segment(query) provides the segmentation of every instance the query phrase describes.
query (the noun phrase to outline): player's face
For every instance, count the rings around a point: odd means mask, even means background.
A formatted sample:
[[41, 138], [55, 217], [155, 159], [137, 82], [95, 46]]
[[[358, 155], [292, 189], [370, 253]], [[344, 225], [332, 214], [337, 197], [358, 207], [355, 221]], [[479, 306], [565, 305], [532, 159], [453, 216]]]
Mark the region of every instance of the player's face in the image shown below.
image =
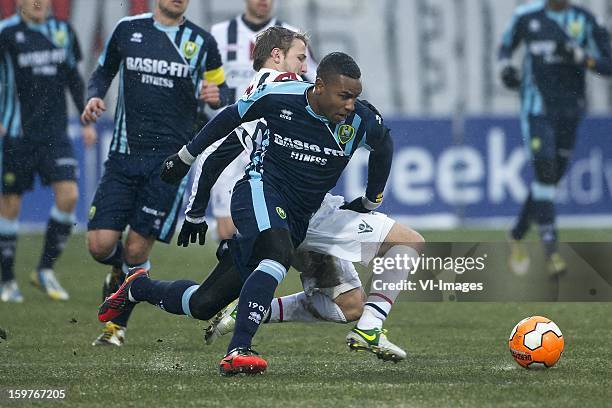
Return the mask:
[[356, 100], [362, 91], [361, 80], [342, 75], [338, 75], [328, 80], [328, 83], [324, 83], [321, 78], [317, 78], [315, 86], [315, 92], [318, 96], [318, 106], [322, 114], [333, 123], [338, 123], [343, 121], [348, 115], [354, 111]]
[[548, 0], [548, 4], [554, 9], [558, 9], [557, 10], [566, 8], [569, 4], [569, 1], [567, 0]]
[[35, 22], [43, 22], [46, 18], [49, 12], [50, 4], [50, 0], [22, 0], [18, 3], [21, 8], [22, 13], [26, 18]]
[[266, 19], [271, 15], [273, 2], [272, 0], [246, 0], [246, 6], [248, 14], [256, 16], [257, 18]]
[[189, 0], [158, 0], [158, 7], [161, 12], [165, 15], [171, 18], [176, 19], [181, 17], [185, 12], [189, 4]]
[[306, 45], [302, 40], [294, 39], [291, 46], [285, 55], [281, 52], [279, 55], [280, 59], [280, 70], [286, 72], [291, 72], [300, 75], [307, 73], [306, 54]]

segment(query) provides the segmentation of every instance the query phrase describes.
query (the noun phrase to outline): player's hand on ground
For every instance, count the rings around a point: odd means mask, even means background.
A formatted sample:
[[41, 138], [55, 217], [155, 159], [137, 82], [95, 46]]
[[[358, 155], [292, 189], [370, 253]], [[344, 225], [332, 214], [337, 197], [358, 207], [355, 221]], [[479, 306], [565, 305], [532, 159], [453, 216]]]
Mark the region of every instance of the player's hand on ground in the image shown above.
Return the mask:
[[179, 246], [187, 247], [189, 243], [196, 243], [197, 240], [200, 245], [205, 245], [205, 240], [206, 234], [208, 227], [207, 223], [204, 220], [200, 223], [193, 223], [187, 220], [185, 220], [178, 235], [177, 244]]
[[89, 124], [97, 121], [97, 120], [102, 114], [106, 109], [105, 103], [102, 99], [93, 97], [89, 100], [81, 116], [81, 122], [84, 124]]
[[519, 89], [521, 84], [521, 80], [518, 71], [514, 66], [508, 65], [502, 69], [501, 74], [501, 79], [504, 85], [509, 89], [514, 90]]
[[160, 175], [161, 180], [167, 183], [175, 185], [179, 183], [185, 176], [189, 172], [190, 166], [182, 161], [177, 152], [176, 153], [166, 158], [162, 164]]
[[349, 210], [354, 211], [360, 213], [368, 213], [372, 211], [364, 207], [363, 202], [363, 197], [359, 197], [350, 202], [345, 202], [341, 207], [340, 205], [339, 209], [344, 210]]
[[201, 83], [200, 95], [199, 99], [209, 105], [213, 108], [218, 108], [221, 104], [219, 87], [216, 84], [210, 83], [205, 80]]
[[90, 124], [82, 127], [82, 135], [84, 144], [88, 147], [94, 145], [97, 141], [97, 132], [94, 126]]

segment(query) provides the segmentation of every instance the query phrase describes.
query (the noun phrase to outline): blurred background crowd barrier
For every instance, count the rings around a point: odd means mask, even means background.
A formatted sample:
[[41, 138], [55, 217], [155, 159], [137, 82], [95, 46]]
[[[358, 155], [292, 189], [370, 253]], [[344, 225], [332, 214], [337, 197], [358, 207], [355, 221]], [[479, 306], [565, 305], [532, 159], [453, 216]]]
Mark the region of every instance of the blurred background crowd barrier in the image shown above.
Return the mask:
[[[488, 226], [506, 228], [528, 191], [530, 176], [518, 121], [518, 96], [503, 88], [498, 78], [496, 55], [498, 44], [516, 6], [527, 1], [466, 0], [275, 0], [276, 16], [309, 33], [315, 57], [320, 57], [331, 51], [341, 50], [353, 55], [363, 70], [364, 97], [379, 107], [393, 131], [396, 148], [392, 177], [386, 192], [383, 210], [419, 228], [450, 228], [458, 226]], [[560, 186], [557, 199], [561, 226], [612, 227], [612, 81], [589, 75], [589, 116], [582, 124], [572, 166]], [[81, 67], [86, 77], [91, 73], [107, 36], [121, 17], [151, 10], [155, 0], [54, 0], [55, 15], [70, 20], [78, 34], [85, 59]], [[79, 224], [84, 225], [89, 204], [101, 171], [110, 138], [112, 114], [110, 110], [99, 127], [102, 142], [95, 148], [86, 151], [75, 138], [81, 164], [81, 196], [78, 210]], [[191, 0], [187, 16], [205, 28], [241, 13], [244, 7], [243, 0]], [[39, 190], [25, 197], [22, 223], [34, 228], [45, 222], [51, 202], [49, 191]], [[351, 199], [361, 193], [365, 179], [365, 155], [358, 155], [335, 190]], [[610, 30], [612, 26], [612, 0], [579, 0], [574, 2], [588, 7]], [[4, 18], [14, 12], [14, 0], [0, 0], [0, 12]], [[106, 100], [114, 107], [115, 93], [111, 92]], [[70, 132], [77, 137], [76, 114]]]

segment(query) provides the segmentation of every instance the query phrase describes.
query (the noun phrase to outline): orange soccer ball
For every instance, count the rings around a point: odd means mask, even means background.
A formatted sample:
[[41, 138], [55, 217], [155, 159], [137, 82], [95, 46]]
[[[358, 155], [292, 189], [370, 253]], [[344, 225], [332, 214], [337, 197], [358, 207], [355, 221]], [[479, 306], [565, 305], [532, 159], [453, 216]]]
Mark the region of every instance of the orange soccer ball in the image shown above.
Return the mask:
[[513, 357], [520, 366], [527, 368], [550, 368], [558, 361], [564, 349], [564, 338], [558, 326], [548, 318], [540, 316], [533, 316], [521, 320], [513, 329], [510, 335], [509, 342], [510, 351]]

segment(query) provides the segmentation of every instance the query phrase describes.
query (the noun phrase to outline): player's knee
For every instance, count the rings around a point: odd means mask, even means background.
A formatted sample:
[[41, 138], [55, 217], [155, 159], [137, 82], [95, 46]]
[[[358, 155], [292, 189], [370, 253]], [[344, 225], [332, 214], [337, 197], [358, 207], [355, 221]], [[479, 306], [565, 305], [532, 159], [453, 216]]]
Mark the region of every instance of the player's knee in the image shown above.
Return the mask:
[[196, 291], [189, 301], [189, 306], [192, 317], [199, 320], [210, 320], [218, 313], [222, 310], [218, 302], [213, 299], [210, 299], [204, 296], [198, 296]]
[[0, 196], [0, 217], [10, 220], [15, 220], [18, 218], [21, 206], [22, 198], [20, 195], [14, 194], [9, 194]]
[[112, 253], [115, 250], [116, 242], [106, 242], [97, 238], [97, 237], [88, 234], [87, 240], [87, 244], [88, 250], [91, 256], [97, 261], [101, 261], [107, 259]]
[[290, 268], [293, 257], [294, 250], [290, 234], [288, 230], [280, 228], [273, 228], [261, 232], [256, 241], [253, 247], [253, 252], [256, 262], [259, 262], [264, 259], [269, 259], [277, 262], [284, 266], [287, 270]]
[[396, 244], [401, 244], [409, 246], [416, 250], [417, 252], [422, 250], [426, 241], [421, 234], [414, 230], [397, 222], [396, 222], [391, 229], [385, 238], [384, 244], [381, 247], [379, 253], [383, 254]]
[[55, 200], [57, 208], [62, 211], [68, 213], [74, 211], [78, 198], [78, 188], [76, 183], [71, 182], [65, 182], [55, 188]]
[[236, 229], [232, 221], [231, 217], [224, 218], [217, 218], [217, 229], [218, 239], [221, 240], [231, 239], [236, 231]]
[[342, 312], [347, 322], [357, 321], [363, 313], [364, 307], [365, 294], [362, 288], [356, 288], [344, 293], [333, 299]]

